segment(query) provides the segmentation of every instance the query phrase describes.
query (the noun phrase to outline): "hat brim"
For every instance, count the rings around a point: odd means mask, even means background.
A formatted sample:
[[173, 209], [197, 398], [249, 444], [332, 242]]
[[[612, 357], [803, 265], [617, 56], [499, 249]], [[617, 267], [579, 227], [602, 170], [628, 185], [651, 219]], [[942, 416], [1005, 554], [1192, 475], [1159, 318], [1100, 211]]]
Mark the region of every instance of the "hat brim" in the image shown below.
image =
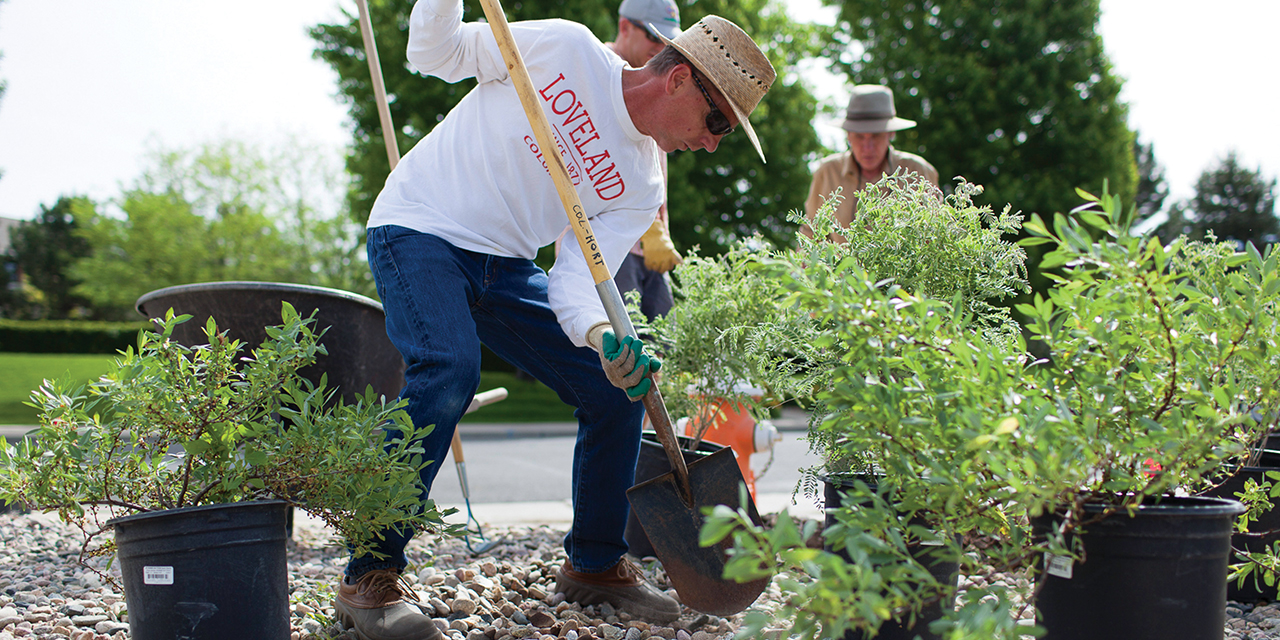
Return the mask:
[[881, 133], [898, 131], [915, 127], [917, 123], [914, 121], [897, 117], [882, 119], [844, 120], [842, 128], [847, 131], [858, 133]]
[[698, 60], [687, 50], [669, 38], [659, 34], [664, 43], [674, 48], [679, 52], [712, 83], [729, 104], [737, 119], [744, 129], [750, 141], [763, 162], [767, 162], [757, 136], [749, 121], [748, 116], [729, 96], [729, 95], [712, 74], [700, 64]]
[[645, 21], [646, 29], [650, 34], [663, 39], [673, 39], [679, 36], [681, 32], [679, 26], [674, 24], [661, 22], [653, 22]]

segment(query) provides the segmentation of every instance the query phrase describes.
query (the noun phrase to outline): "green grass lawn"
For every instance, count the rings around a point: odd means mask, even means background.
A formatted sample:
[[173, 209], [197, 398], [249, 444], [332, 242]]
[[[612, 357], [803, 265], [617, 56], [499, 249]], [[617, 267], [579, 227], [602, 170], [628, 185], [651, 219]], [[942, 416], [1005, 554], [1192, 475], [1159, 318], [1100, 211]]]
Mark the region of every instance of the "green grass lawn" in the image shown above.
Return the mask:
[[37, 425], [37, 410], [24, 404], [30, 397], [31, 392], [39, 387], [44, 379], [57, 379], [68, 375], [75, 379], [87, 382], [96, 378], [109, 371], [117, 355], [100, 354], [50, 354], [0, 353], [0, 424]]
[[485, 423], [495, 423], [508, 422], [518, 423], [531, 422], [574, 422], [573, 408], [563, 403], [554, 392], [537, 381], [517, 379], [514, 373], [482, 371], [479, 391], [483, 392], [496, 387], [505, 387], [509, 394], [509, 398], [481, 408], [463, 418], [462, 422]]
[[[78, 380], [90, 381], [109, 371], [117, 355], [104, 355], [0, 353], [0, 424], [37, 425], [37, 410], [22, 403], [28, 400], [32, 391], [39, 387], [44, 379], [69, 375]], [[511, 373], [484, 371], [481, 376], [480, 390], [485, 391], [497, 387], [505, 387], [510, 394], [507, 399], [480, 409], [464, 418], [468, 422], [538, 422], [573, 421], [572, 408], [562, 403], [552, 391], [538, 382], [518, 379]]]

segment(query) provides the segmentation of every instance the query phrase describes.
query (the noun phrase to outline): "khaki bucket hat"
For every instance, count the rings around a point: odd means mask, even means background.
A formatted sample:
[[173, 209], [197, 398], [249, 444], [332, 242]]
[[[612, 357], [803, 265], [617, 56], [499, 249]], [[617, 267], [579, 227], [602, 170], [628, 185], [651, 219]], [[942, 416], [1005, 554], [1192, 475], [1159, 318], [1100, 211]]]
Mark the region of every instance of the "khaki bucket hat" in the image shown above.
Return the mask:
[[763, 161], [764, 156], [761, 146], [748, 118], [770, 88], [776, 77], [776, 73], [767, 58], [752, 39], [741, 29], [731, 22], [718, 16], [707, 15], [672, 40], [660, 35], [663, 41], [677, 50], [707, 78], [711, 81], [727, 100], [736, 117]]
[[916, 121], [896, 117], [893, 95], [889, 88], [881, 85], [856, 85], [853, 90], [846, 112], [846, 118], [842, 126], [845, 130], [857, 133], [877, 133], [892, 132], [916, 127]]

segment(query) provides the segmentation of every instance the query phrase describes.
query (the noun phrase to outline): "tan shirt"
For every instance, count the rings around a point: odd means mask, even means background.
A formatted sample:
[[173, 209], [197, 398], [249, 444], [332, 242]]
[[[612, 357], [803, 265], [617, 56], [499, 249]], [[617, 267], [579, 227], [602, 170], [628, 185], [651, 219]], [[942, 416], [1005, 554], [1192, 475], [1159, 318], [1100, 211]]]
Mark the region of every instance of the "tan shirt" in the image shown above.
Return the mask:
[[[854, 159], [851, 150], [825, 157], [814, 173], [809, 194], [805, 202], [806, 220], [812, 220], [821, 205], [837, 188], [841, 188], [842, 201], [836, 209], [835, 219], [843, 227], [848, 227], [852, 222], [856, 209], [856, 199], [850, 196], [866, 187], [868, 183]], [[930, 163], [918, 155], [899, 151], [890, 146], [884, 163], [881, 169], [881, 175], [889, 175], [901, 169], [905, 172], [914, 172], [934, 185], [938, 185], [938, 172]], [[844, 239], [833, 235], [831, 240], [839, 242]]]

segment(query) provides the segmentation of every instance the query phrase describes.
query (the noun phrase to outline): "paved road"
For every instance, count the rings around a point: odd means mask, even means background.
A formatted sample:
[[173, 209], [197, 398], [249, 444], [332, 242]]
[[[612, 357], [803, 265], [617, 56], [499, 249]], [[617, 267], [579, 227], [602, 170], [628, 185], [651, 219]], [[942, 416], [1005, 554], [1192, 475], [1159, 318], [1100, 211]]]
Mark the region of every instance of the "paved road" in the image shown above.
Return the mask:
[[[567, 500], [570, 496], [570, 480], [574, 436], [565, 434], [577, 425], [547, 425], [555, 429], [548, 434], [498, 438], [472, 435], [464, 424], [462, 441], [471, 501], [481, 503]], [[765, 474], [757, 477], [757, 493], [791, 493], [800, 477], [800, 468], [815, 465], [818, 459], [807, 451], [807, 443], [799, 439], [805, 434], [797, 431], [782, 431], [783, 440], [775, 445], [773, 460]], [[432, 495], [440, 502], [462, 502], [462, 497], [454, 461], [451, 455], [446, 460], [434, 485]], [[770, 460], [767, 453], [752, 455], [752, 469], [761, 469]]]
[[[465, 423], [461, 428], [472, 510], [477, 519], [486, 524], [510, 524], [535, 522], [566, 523], [571, 519], [570, 480], [576, 423], [487, 424]], [[801, 438], [805, 435], [803, 416], [786, 415], [777, 422], [783, 439], [775, 445], [772, 463], [767, 453], [752, 455], [752, 467], [758, 470], [769, 464], [767, 471], [756, 479], [757, 506], [762, 513], [776, 512], [787, 506], [791, 512], [813, 517], [820, 513], [819, 508], [799, 497], [800, 505], [791, 505], [791, 496], [801, 476], [800, 469], [816, 465], [818, 461]], [[452, 455], [445, 459], [431, 495], [440, 505], [459, 507], [460, 513], [449, 520], [465, 519], [466, 510], [454, 461]], [[28, 428], [6, 426], [0, 428], [0, 434], [13, 440]]]
[[[504, 425], [464, 424], [460, 426], [473, 515], [482, 523], [566, 523], [571, 520], [570, 479], [576, 423]], [[798, 411], [775, 421], [783, 438], [775, 445], [772, 462], [768, 453], [752, 455], [752, 469], [769, 469], [756, 479], [756, 504], [761, 513], [774, 513], [786, 508], [792, 513], [812, 518], [821, 518], [821, 507], [798, 496], [794, 505], [791, 497], [801, 476], [801, 469], [815, 466], [819, 462], [804, 440], [806, 417]], [[432, 496], [439, 504], [458, 508], [459, 512], [450, 521], [462, 521], [467, 514], [454, 461], [451, 454], [445, 461], [433, 487]]]

